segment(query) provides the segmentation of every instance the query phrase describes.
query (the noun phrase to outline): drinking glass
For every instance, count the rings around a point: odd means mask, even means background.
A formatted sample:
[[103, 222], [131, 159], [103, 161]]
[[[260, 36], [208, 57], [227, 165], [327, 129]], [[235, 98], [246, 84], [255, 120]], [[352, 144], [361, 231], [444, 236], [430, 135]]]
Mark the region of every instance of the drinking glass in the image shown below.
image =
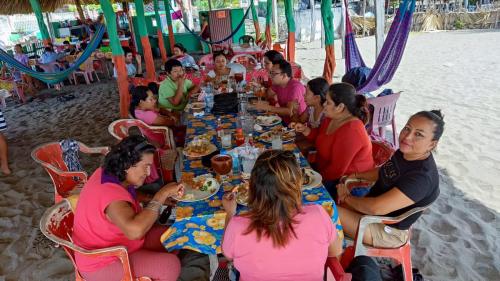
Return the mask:
[[232, 136], [230, 132], [226, 131], [227, 132], [224, 132], [221, 138], [221, 143], [223, 148], [228, 149], [232, 147]]
[[227, 178], [227, 176], [232, 170], [232, 156], [223, 154], [219, 154], [214, 156], [211, 159], [211, 166], [216, 173], [221, 176], [220, 177], [223, 185]]
[[275, 150], [281, 150], [283, 147], [282, 137], [281, 133], [272, 133], [272, 149]]

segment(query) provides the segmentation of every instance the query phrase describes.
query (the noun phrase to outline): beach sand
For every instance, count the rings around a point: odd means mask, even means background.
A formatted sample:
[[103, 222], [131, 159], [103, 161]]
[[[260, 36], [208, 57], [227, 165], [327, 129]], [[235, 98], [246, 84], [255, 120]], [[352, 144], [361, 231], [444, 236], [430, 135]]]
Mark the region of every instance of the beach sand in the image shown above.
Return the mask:
[[[388, 86], [397, 91], [404, 91], [398, 103], [396, 114], [398, 130], [402, 127], [409, 116], [419, 110], [441, 108], [445, 114], [446, 130], [435, 155], [441, 176], [441, 194], [438, 200], [414, 226], [412, 236], [412, 265], [419, 268], [426, 280], [500, 280], [500, 195], [500, 185], [496, 179], [500, 172], [500, 116], [500, 104], [496, 101], [500, 87], [500, 54], [499, 50], [500, 32], [478, 31], [423, 33], [411, 34], [403, 60], [393, 80]], [[30, 158], [31, 150], [39, 144], [71, 137], [92, 146], [111, 145], [114, 141], [107, 131], [108, 124], [118, 118], [118, 96], [114, 80], [90, 85], [64, 86], [63, 92], [72, 93], [76, 98], [66, 102], [57, 101], [54, 90], [47, 91], [49, 98], [18, 106], [10, 102], [4, 113], [9, 127], [5, 134], [9, 140], [12, 176], [0, 178], [0, 280], [74, 280], [73, 267], [62, 249], [56, 248], [39, 232], [39, 221], [45, 209], [53, 204], [53, 186], [47, 173]], [[297, 45], [297, 59], [310, 78], [322, 74], [324, 53], [317, 42]], [[374, 38], [358, 39], [360, 48], [368, 65], [372, 65], [374, 54]], [[91, 173], [99, 164], [101, 157], [83, 157], [83, 166]], [[344, 69], [340, 54], [340, 41], [336, 41], [337, 68], [335, 81], [339, 81]]]

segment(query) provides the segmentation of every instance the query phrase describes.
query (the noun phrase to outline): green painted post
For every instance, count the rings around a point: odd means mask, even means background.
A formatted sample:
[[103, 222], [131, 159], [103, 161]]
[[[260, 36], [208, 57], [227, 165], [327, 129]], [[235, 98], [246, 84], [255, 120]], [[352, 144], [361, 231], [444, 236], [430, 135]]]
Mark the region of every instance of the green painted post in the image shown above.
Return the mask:
[[155, 67], [152, 52], [151, 46], [149, 41], [148, 32], [146, 26], [146, 22], [144, 14], [144, 4], [143, 0], [135, 0], [135, 5], [137, 16], [137, 21], [141, 43], [143, 48], [143, 52], [146, 65], [146, 74], [149, 79], [154, 79], [156, 74], [155, 73]]
[[296, 30], [293, 12], [293, 0], [285, 0], [285, 15], [287, 23], [288, 33], [288, 45], [287, 58], [290, 62], [294, 62], [295, 60], [295, 30]]
[[37, 20], [38, 26], [40, 30], [44, 44], [48, 44], [51, 40], [50, 35], [44, 21], [43, 16], [42, 9], [38, 0], [29, 0], [30, 3]]
[[273, 0], [267, 0], [266, 5], [266, 22], [265, 35], [266, 45], [268, 49], [271, 49], [272, 44], [271, 27], [273, 11]]
[[323, 77], [330, 83], [332, 83], [333, 74], [336, 66], [334, 50], [334, 33], [333, 18], [333, 14], [331, 10], [331, 2], [327, 1], [321, 1], [321, 8], [322, 20], [324, 28], [325, 40], [325, 44], [326, 60], [325, 58]]
[[251, 1], [252, 17], [255, 31], [256, 35], [256, 39], [255, 37], [257, 43], [260, 42], [261, 37], [260, 32], [260, 27], [258, 19], [258, 15], [254, 4], [254, 0], [249, 0]]
[[164, 0], [165, 10], [167, 22], [168, 31], [169, 43], [169, 47], [171, 54], [173, 51], [173, 47], [175, 43], [175, 37], [174, 39], [172, 20], [170, 10], [170, 5], [169, 1], [171, 0]]
[[164, 63], [166, 62], [167, 58], [164, 40], [163, 35], [163, 29], [161, 20], [159, 12], [159, 7], [158, 0], [154, 0], [153, 2], [155, 13], [155, 17], [157, 24], [157, 29], [158, 43], [160, 50], [161, 56]]
[[130, 101], [130, 97], [128, 89], [128, 85], [129, 85], [126, 66], [125, 62], [124, 53], [118, 36], [117, 29], [116, 17], [110, 0], [99, 0], [102, 9], [105, 17], [107, 29], [108, 36], [110, 41], [110, 46], [112, 50], [113, 57], [113, 61], [115, 65], [117, 76], [117, 81], [120, 98], [120, 116], [123, 118], [127, 118]]

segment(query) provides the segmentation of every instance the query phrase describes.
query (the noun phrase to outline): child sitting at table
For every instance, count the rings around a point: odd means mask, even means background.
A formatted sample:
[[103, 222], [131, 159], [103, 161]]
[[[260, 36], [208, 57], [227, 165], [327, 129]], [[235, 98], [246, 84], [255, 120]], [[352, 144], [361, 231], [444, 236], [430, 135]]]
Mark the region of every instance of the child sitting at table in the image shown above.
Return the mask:
[[130, 107], [130, 114], [134, 117], [144, 122], [149, 125], [158, 126], [164, 126], [171, 127], [173, 130], [175, 141], [178, 146], [183, 146], [185, 134], [185, 127], [181, 126], [178, 126], [179, 120], [174, 113], [165, 110], [160, 112], [157, 102], [157, 99], [151, 90], [145, 86], [138, 86], [131, 89], [132, 97]]

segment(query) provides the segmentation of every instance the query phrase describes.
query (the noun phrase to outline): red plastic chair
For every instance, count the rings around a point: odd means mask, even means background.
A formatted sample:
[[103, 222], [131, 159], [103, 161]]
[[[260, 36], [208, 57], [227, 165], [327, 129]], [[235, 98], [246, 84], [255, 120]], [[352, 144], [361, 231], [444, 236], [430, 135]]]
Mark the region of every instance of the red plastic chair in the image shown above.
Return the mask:
[[288, 57], [287, 56], [287, 54], [286, 43], [274, 43], [272, 47], [272, 49], [281, 53], [284, 58]]
[[251, 69], [255, 69], [255, 68], [258, 64], [258, 63], [257, 59], [253, 56], [248, 54], [238, 54], [240, 55], [235, 55], [235, 56], [231, 58], [230, 63], [237, 63], [242, 65], [246, 67], [244, 68]]
[[346, 268], [355, 256], [385, 257], [392, 258], [402, 265], [404, 277], [404, 281], [412, 281], [413, 277], [411, 259], [411, 253], [410, 234], [405, 244], [398, 248], [375, 248], [371, 246], [364, 245], [362, 237], [363, 237], [368, 225], [374, 223], [382, 223], [388, 225], [394, 224], [402, 221], [410, 216], [419, 212], [423, 212], [428, 206], [423, 207], [418, 207], [408, 211], [405, 213], [397, 217], [371, 216], [366, 215], [361, 217], [355, 239], [355, 245], [347, 248], [343, 256], [341, 262], [343, 267]]
[[[55, 203], [57, 203], [63, 199], [69, 197], [77, 188], [81, 188], [87, 180], [88, 176], [85, 171], [80, 171], [70, 172], [67, 167], [63, 159], [63, 155], [61, 147], [58, 142], [50, 142], [37, 147], [32, 151], [31, 156], [34, 161], [43, 166], [50, 176], [54, 185], [55, 193]], [[105, 155], [109, 151], [109, 147], [99, 147], [91, 148], [80, 142], [79, 141], [80, 152], [88, 154], [100, 154]]]
[[326, 262], [325, 267], [325, 276], [324, 280], [327, 280], [326, 276], [327, 270], [328, 268], [331, 271], [334, 277], [335, 281], [351, 281], [352, 277], [352, 273], [346, 273], [338, 259], [335, 257], [329, 257]]
[[72, 236], [74, 216], [70, 203], [66, 200], [63, 200], [46, 210], [40, 221], [40, 228], [42, 233], [50, 240], [56, 243], [56, 247], [62, 246], [64, 250], [70, 259], [75, 269], [75, 277], [76, 281], [85, 281], [81, 275], [76, 265], [74, 253], [77, 252], [83, 255], [91, 257], [103, 257], [108, 256], [117, 257], [122, 263], [124, 274], [122, 281], [151, 281], [151, 279], [147, 277], [133, 277], [133, 271], [130, 265], [127, 249], [123, 246], [117, 246], [95, 250], [87, 250], [75, 245], [72, 241]]
[[392, 143], [394, 147], [398, 148], [398, 139], [394, 114], [397, 101], [400, 97], [400, 93], [393, 93], [393, 94], [380, 97], [369, 98], [367, 101], [373, 108], [373, 113], [372, 117], [370, 121], [368, 133], [377, 135], [383, 139], [385, 139], [385, 127], [391, 125], [392, 127], [393, 136]]
[[156, 156], [155, 161], [156, 167], [162, 167], [160, 173], [165, 181], [168, 182], [172, 181], [174, 177], [174, 167], [177, 156], [176, 147], [172, 131], [169, 127], [155, 126], [150, 126], [138, 119], [120, 119], [111, 123], [108, 127], [108, 132], [118, 140], [121, 140], [129, 135], [130, 128], [137, 127], [146, 138], [151, 142], [158, 144], [160, 148]]
[[376, 168], [381, 166], [391, 158], [395, 151], [391, 145], [389, 143], [381, 141], [373, 141], [372, 139], [372, 154], [375, 164]]

